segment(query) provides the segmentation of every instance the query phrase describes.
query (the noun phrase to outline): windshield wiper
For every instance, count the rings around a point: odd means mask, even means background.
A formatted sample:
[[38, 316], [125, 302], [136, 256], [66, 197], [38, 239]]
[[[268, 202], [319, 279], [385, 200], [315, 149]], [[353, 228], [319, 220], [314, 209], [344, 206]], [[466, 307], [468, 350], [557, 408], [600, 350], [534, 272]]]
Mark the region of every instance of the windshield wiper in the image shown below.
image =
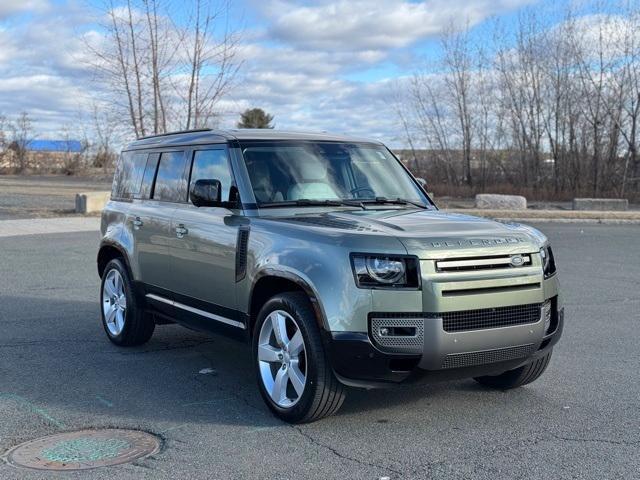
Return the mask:
[[272, 208], [276, 207], [299, 206], [340, 206], [344, 203], [338, 200], [321, 200], [301, 199], [296, 200], [291, 200], [275, 202], [265, 202], [259, 204], [259, 208]]
[[421, 203], [406, 199], [398, 197], [394, 199], [390, 199], [386, 197], [377, 197], [374, 199], [363, 199], [359, 200], [360, 203], [365, 204], [377, 204], [408, 205], [412, 205], [422, 209], [428, 209], [429, 207]]
[[362, 209], [366, 209], [365, 205], [369, 204], [382, 205], [386, 204], [399, 205], [412, 205], [424, 209], [428, 209], [428, 207], [420, 203], [401, 198], [390, 199], [386, 197], [377, 197], [374, 199], [351, 199], [329, 200], [297, 199], [299, 200], [287, 200], [276, 202], [265, 202], [259, 204], [259, 208], [295, 207], [298, 206], [344, 206], [357, 207]]

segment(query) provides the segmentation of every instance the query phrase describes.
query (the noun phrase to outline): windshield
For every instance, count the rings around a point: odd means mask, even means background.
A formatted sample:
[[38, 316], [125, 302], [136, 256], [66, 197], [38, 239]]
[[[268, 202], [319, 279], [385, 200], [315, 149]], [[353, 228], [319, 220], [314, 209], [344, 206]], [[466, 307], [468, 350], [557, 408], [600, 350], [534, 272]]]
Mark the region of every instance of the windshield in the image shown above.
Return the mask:
[[372, 144], [360, 144], [325, 142], [246, 142], [242, 144], [242, 151], [258, 206], [278, 206], [295, 202], [299, 204], [324, 202], [330, 204], [338, 202], [415, 204], [419, 206], [430, 207], [430, 203], [406, 171], [384, 146]]

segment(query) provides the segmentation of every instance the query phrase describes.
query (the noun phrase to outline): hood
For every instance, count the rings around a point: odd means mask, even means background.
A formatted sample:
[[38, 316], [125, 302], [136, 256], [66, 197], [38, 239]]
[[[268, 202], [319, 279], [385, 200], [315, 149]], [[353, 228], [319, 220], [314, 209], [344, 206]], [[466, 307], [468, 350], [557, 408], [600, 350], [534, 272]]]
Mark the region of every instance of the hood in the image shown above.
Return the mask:
[[339, 230], [362, 234], [394, 236], [404, 245], [408, 253], [424, 259], [482, 255], [537, 252], [546, 240], [545, 236], [535, 229], [521, 224], [501, 222], [468, 215], [421, 210], [388, 210], [370, 209], [368, 210], [348, 210], [319, 213], [298, 214], [291, 216], [271, 219], [315, 228]]

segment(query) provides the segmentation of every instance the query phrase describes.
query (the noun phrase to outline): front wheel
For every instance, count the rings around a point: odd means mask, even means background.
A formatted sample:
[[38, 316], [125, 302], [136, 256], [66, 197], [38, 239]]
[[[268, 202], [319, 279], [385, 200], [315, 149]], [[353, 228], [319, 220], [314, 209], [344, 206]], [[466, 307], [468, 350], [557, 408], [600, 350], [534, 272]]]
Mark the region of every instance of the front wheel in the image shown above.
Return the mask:
[[552, 351], [550, 351], [546, 354], [530, 363], [516, 369], [510, 370], [498, 375], [477, 377], [474, 379], [481, 384], [493, 388], [504, 390], [513, 389], [531, 383], [540, 377], [546, 369], [551, 359]]
[[258, 316], [254, 330], [252, 347], [258, 383], [261, 395], [274, 414], [283, 420], [292, 423], [300, 423], [311, 422], [333, 414], [339, 409], [344, 400], [344, 388], [336, 378], [326, 357], [315, 315], [307, 297], [303, 293], [292, 292], [278, 295], [270, 299], [262, 308]]

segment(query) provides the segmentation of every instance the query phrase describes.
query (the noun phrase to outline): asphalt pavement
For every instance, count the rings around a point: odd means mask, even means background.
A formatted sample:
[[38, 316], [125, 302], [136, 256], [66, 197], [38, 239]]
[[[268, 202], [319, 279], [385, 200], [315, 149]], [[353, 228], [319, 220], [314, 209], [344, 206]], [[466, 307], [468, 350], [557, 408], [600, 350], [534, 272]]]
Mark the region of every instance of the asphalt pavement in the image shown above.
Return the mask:
[[94, 231], [0, 237], [0, 454], [18, 443], [52, 433], [85, 428], [122, 427], [151, 431], [163, 439], [162, 451], [154, 456], [125, 465], [63, 475], [18, 469], [0, 462], [0, 479], [70, 478], [165, 479], [297, 478], [350, 479], [410, 478], [511, 479], [640, 479], [640, 226], [540, 224], [554, 246], [566, 302], [566, 327], [547, 372], [536, 383], [505, 393], [488, 390], [469, 380], [377, 391], [350, 390], [344, 406], [337, 415], [309, 425], [289, 426], [275, 419], [265, 407], [257, 391], [246, 347], [230, 340], [198, 334], [174, 325], [158, 327], [150, 343], [138, 348], [118, 348], [108, 342], [100, 325], [95, 257], [99, 237]]

